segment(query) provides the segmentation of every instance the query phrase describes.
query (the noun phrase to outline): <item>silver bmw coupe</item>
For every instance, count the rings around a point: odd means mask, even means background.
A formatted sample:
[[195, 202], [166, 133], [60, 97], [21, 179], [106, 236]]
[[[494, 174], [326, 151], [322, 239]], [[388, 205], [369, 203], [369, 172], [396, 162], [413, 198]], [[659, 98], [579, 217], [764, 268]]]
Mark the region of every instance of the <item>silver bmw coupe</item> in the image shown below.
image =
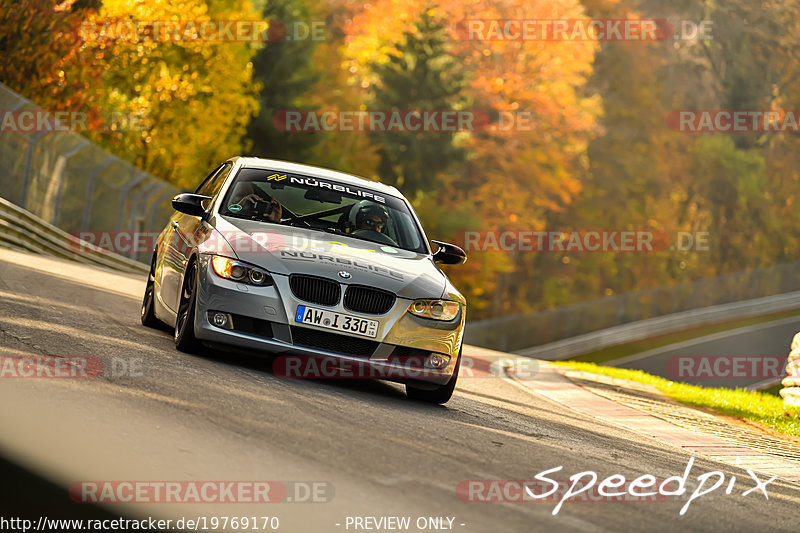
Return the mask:
[[171, 201], [176, 211], [159, 237], [153, 255], [141, 312], [142, 324], [151, 327], [173, 327], [176, 349], [194, 354], [205, 348], [232, 347], [251, 352], [278, 354], [280, 373], [289, 377], [360, 377], [385, 379], [405, 384], [408, 397], [435, 403], [447, 403], [455, 388], [460, 364], [466, 300], [437, 265], [463, 263], [467, 256], [459, 247], [434, 240], [438, 250], [433, 254], [412, 206], [396, 188], [332, 170], [281, 161], [239, 157], [226, 161], [207, 177], [193, 194], [180, 194]]

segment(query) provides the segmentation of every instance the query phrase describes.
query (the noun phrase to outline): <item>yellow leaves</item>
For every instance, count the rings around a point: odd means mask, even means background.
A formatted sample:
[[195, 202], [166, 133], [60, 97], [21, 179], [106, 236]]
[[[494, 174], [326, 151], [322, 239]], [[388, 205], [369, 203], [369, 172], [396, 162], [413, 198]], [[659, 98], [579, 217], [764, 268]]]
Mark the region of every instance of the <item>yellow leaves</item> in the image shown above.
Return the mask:
[[441, 7], [436, 6], [431, 8], [426, 11], [426, 15], [432, 18], [446, 18], [448, 15], [447, 11]]
[[[113, 151], [152, 173], [182, 185], [190, 186], [205, 175], [210, 167], [227, 158], [243, 151], [243, 137], [247, 123], [257, 108], [256, 95], [257, 85], [252, 82], [252, 56], [256, 49], [248, 43], [193, 40], [136, 40], [130, 39], [102, 40], [86, 43], [87, 53], [104, 49], [106, 73], [102, 83], [95, 88], [99, 98], [115, 111], [143, 116], [144, 131], [94, 135], [95, 139]], [[238, 2], [235, 7], [225, 0], [187, 0], [180, 2], [169, 0], [104, 0], [102, 10], [95, 16], [96, 21], [110, 20], [137, 21], [145, 27], [148, 22], [174, 20], [199, 22], [211, 20], [212, 15], [231, 20], [255, 20], [259, 16], [248, 2]]]
[[69, 11], [76, 0], [64, 0], [64, 1], [54, 6], [53, 10], [57, 12], [64, 12]]

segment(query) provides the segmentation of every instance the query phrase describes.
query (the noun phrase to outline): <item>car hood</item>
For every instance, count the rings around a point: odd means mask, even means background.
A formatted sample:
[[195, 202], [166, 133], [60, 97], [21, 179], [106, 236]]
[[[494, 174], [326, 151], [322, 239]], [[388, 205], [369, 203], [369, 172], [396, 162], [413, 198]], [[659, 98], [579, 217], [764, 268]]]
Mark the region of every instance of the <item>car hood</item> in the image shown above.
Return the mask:
[[[342, 283], [372, 286], [391, 291], [403, 298], [438, 298], [443, 294], [447, 281], [430, 256], [353, 238], [348, 236], [268, 223], [218, 216], [211, 222], [216, 231], [230, 246], [239, 259], [263, 268], [276, 275], [304, 274], [334, 279]], [[349, 274], [349, 278], [340, 277], [339, 272]]]

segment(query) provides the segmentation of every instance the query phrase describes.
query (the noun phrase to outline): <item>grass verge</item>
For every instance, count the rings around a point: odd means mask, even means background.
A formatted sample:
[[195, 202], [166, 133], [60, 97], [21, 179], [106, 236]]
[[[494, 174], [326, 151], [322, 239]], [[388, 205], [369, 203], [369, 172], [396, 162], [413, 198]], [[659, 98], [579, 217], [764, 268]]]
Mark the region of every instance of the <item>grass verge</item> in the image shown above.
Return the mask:
[[800, 315], [800, 308], [776, 313], [726, 322], [701, 326], [677, 332], [619, 345], [609, 347], [590, 352], [571, 358], [572, 361], [603, 363], [656, 348], [720, 332]]
[[784, 406], [781, 398], [771, 394], [758, 391], [749, 391], [745, 389], [707, 388], [672, 381], [648, 374], [642, 371], [601, 366], [597, 364], [571, 361], [550, 363], [555, 365], [582, 371], [649, 384], [654, 386], [667, 396], [686, 405], [709, 408], [720, 413], [763, 424], [780, 432], [800, 437], [800, 409], [788, 408]]

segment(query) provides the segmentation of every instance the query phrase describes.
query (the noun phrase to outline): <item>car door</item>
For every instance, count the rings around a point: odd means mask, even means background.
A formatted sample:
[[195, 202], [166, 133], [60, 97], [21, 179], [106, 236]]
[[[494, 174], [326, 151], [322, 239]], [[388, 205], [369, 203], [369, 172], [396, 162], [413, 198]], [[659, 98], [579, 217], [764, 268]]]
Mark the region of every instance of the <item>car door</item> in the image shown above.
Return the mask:
[[[196, 243], [196, 236], [203, 222], [201, 218], [176, 212], [171, 218], [165, 239], [163, 258], [162, 279], [162, 303], [174, 312], [177, 312], [180, 296], [181, 283], [187, 262]], [[214, 198], [219, 192], [233, 167], [232, 163], [228, 162], [221, 165], [203, 181], [195, 193], [213, 197], [205, 208], [209, 208]]]

